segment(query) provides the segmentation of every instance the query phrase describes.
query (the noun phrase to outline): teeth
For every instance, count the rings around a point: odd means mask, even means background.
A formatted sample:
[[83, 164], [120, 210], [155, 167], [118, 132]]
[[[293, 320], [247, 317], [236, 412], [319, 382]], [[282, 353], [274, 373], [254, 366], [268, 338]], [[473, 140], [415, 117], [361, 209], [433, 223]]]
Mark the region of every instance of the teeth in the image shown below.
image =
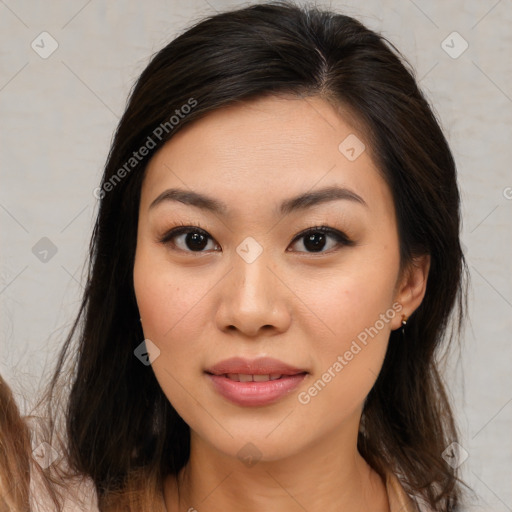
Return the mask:
[[277, 380], [283, 376], [280, 374], [255, 375], [243, 374], [226, 374], [227, 378], [234, 381], [245, 382], [255, 381], [256, 382], [262, 382], [272, 380]]

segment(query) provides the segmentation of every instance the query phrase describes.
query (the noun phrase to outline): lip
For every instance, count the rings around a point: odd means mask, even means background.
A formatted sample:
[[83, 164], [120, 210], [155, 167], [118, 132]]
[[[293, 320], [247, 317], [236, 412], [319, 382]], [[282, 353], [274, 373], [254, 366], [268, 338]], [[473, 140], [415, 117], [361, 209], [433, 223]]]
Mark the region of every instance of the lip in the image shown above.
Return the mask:
[[262, 357], [251, 360], [239, 357], [234, 357], [219, 362], [206, 370], [207, 373], [215, 375], [222, 375], [230, 373], [257, 375], [275, 374], [288, 375], [295, 375], [301, 373], [307, 373], [307, 370], [295, 367], [276, 359], [268, 357]]
[[[240, 406], [264, 406], [275, 402], [295, 390], [308, 374], [306, 370], [295, 367], [276, 359], [264, 357], [253, 360], [238, 358], [233, 358], [222, 361], [205, 371], [215, 390], [222, 396], [233, 403]], [[226, 374], [238, 374], [261, 375], [280, 374], [281, 378], [265, 381], [237, 381], [229, 379]]]

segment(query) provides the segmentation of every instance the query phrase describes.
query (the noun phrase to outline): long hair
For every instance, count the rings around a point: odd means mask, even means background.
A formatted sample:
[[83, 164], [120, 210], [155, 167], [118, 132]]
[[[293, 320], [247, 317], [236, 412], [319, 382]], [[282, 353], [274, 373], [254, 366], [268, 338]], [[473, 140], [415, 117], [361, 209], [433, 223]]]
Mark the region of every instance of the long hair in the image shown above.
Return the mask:
[[17, 512], [28, 510], [29, 506], [29, 491], [30, 469], [29, 459], [30, 447], [30, 440], [28, 428], [20, 416], [19, 410], [13, 395], [6, 383], [0, 375], [0, 512], [5, 512], [13, 510]]
[[[428, 101], [419, 89], [410, 65], [391, 43], [350, 16], [284, 2], [272, 2], [218, 14], [198, 22], [154, 55], [134, 86], [114, 138], [97, 195], [100, 205], [91, 241], [86, 286], [78, 316], [59, 357], [48, 398], [51, 404], [58, 396], [64, 374], [70, 380], [64, 415], [66, 456], [72, 470], [93, 479], [102, 511], [124, 506], [129, 510], [142, 510], [159, 493], [164, 475], [175, 474], [188, 462], [190, 429], [165, 397], [150, 366], [142, 365], [133, 352], [144, 339], [134, 293], [133, 274], [141, 186], [148, 161], [172, 136], [188, 124], [222, 107], [270, 95], [318, 96], [352, 114], [367, 136], [373, 160], [390, 188], [396, 209], [402, 269], [417, 255], [430, 254], [431, 262], [424, 301], [407, 322], [405, 343], [399, 331], [392, 331], [382, 370], [364, 405], [357, 448], [379, 474], [391, 470], [400, 475], [405, 488], [439, 511], [456, 510], [462, 493], [456, 472], [440, 456], [447, 446], [457, 439], [457, 429], [438, 367], [439, 352], [460, 332], [465, 309], [465, 263], [459, 240], [460, 216], [456, 168], [449, 146]], [[132, 495], [144, 487], [146, 495], [136, 505]], [[49, 420], [56, 429], [58, 421]]]

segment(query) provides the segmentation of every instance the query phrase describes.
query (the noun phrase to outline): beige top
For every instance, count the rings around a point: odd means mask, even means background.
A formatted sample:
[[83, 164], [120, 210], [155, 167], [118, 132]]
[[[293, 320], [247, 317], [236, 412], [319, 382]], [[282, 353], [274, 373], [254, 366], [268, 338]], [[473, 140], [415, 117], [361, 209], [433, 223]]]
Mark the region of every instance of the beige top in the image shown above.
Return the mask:
[[[93, 483], [90, 479], [83, 479], [70, 489], [63, 507], [63, 512], [99, 512], [96, 494]], [[407, 494], [397, 477], [391, 473], [387, 473], [386, 486], [390, 512], [433, 512], [427, 507], [421, 506]], [[31, 481], [31, 506], [30, 510], [34, 512], [54, 512], [54, 507], [52, 503], [45, 494], [44, 488], [36, 478]]]

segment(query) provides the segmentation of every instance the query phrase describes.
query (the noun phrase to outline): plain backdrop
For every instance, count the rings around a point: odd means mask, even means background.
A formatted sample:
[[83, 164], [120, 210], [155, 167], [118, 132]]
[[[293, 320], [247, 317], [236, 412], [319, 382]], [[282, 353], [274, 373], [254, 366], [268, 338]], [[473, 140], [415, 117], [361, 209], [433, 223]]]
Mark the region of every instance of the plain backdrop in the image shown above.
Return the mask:
[[[153, 54], [183, 29], [203, 16], [248, 3], [220, 0], [122, 1], [89, 0], [59, 1], [0, 0], [0, 131], [1, 171], [0, 208], [1, 244], [0, 283], [1, 320], [0, 329], [0, 372], [14, 389], [23, 407], [23, 399], [31, 401], [52, 364], [76, 313], [82, 290], [82, 270], [97, 204], [93, 191], [98, 185], [112, 137], [131, 86]], [[465, 479], [476, 494], [469, 511], [512, 511], [512, 229], [512, 0], [426, 1], [422, 0], [318, 2], [317, 4], [354, 16], [384, 35], [400, 49], [414, 67], [420, 84], [436, 112], [456, 158], [463, 203], [463, 241], [471, 273], [469, 321], [460, 351], [448, 360], [446, 373], [462, 434], [461, 444], [468, 458], [461, 465]]]

